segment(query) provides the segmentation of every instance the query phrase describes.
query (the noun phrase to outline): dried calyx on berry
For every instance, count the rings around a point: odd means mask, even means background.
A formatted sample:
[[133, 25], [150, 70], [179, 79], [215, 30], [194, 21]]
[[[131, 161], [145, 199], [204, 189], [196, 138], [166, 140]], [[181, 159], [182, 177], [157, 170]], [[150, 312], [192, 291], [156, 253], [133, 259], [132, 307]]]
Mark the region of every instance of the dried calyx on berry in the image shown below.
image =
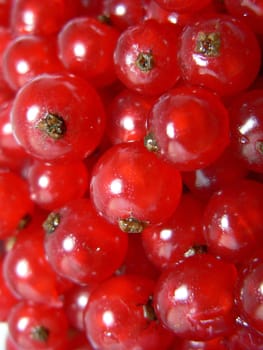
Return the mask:
[[220, 39], [220, 34], [216, 32], [211, 32], [207, 33], [203, 32], [199, 32], [197, 38], [196, 43], [196, 47], [195, 52], [203, 55], [209, 57], [215, 57], [219, 55], [220, 53], [221, 40]]
[[51, 113], [47, 113], [42, 119], [38, 121], [36, 127], [42, 131], [50, 137], [55, 140], [60, 139], [65, 135], [66, 131], [66, 126], [65, 122], [63, 118], [56, 114]]
[[54, 232], [59, 225], [60, 223], [61, 217], [59, 213], [50, 213], [45, 221], [44, 220], [43, 227], [44, 229], [47, 234], [50, 234]]
[[150, 50], [146, 52], [141, 52], [139, 53], [135, 62], [136, 66], [142, 71], [144, 72], [148, 72], [152, 70], [154, 66], [154, 59], [153, 54], [151, 50]]
[[133, 217], [127, 217], [129, 218], [124, 218], [119, 220], [118, 225], [119, 223], [119, 227], [123, 232], [130, 233], [141, 233], [145, 227], [146, 225], [146, 223], [137, 219]]

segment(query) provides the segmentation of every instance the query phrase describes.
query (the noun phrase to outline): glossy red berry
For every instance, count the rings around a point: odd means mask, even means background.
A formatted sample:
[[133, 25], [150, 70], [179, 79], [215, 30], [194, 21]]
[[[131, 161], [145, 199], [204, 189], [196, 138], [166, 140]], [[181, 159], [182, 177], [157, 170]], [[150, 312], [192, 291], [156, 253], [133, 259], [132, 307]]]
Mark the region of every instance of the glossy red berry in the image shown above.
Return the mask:
[[70, 201], [83, 197], [89, 186], [89, 176], [87, 168], [83, 162], [79, 161], [59, 163], [47, 163], [36, 161], [28, 168], [27, 179], [29, 185], [30, 195], [33, 202], [43, 209], [51, 211], [64, 205]]
[[66, 23], [59, 33], [58, 38], [58, 51], [59, 57], [65, 68], [70, 72], [89, 80], [94, 84], [100, 86], [104, 86], [113, 83], [116, 79], [116, 77], [113, 60], [113, 52], [115, 48], [117, 40], [119, 36], [119, 32], [113, 28], [91, 17], [77, 17]]
[[3, 269], [6, 282], [10, 290], [18, 299], [27, 300], [30, 302], [40, 303], [56, 307], [63, 305], [59, 293], [56, 274], [50, 265], [46, 258], [43, 243], [44, 237], [44, 233], [41, 226], [32, 229], [28, 228], [25, 232], [21, 232], [17, 241], [7, 254], [4, 259]]
[[234, 99], [231, 102], [229, 106], [229, 112], [231, 124], [231, 146], [236, 155], [243, 161], [245, 166], [249, 169], [258, 172], [263, 173], [263, 89], [253, 90], [244, 93]]
[[182, 189], [180, 172], [172, 165], [157, 157], [154, 153], [150, 152], [139, 142], [132, 142], [115, 145], [111, 148], [100, 157], [93, 170], [91, 177], [91, 184], [90, 191], [91, 199], [99, 213], [105, 217], [108, 221], [119, 225], [122, 230], [128, 232], [141, 232], [146, 224], [160, 223], [170, 217], [175, 210], [179, 202]]
[[30, 215], [33, 211], [33, 203], [30, 198], [28, 186], [26, 182], [18, 175], [13, 172], [9, 171], [2, 171], [0, 174], [0, 237], [5, 238], [13, 234], [15, 230], [19, 227], [20, 222], [25, 218], [23, 217]]
[[91, 295], [86, 309], [84, 315], [84, 320], [86, 335], [95, 349], [112, 350], [130, 350], [139, 348], [146, 350], [158, 350], [160, 349], [167, 350], [172, 341], [173, 335], [158, 322], [154, 313], [152, 305], [152, 295], [154, 287], [154, 282], [145, 277], [134, 275], [125, 275], [127, 276], [114, 277], [101, 284]]
[[94, 88], [86, 81], [72, 75], [57, 75], [45, 74], [37, 77], [23, 86], [16, 95], [11, 113], [11, 121], [15, 136], [29, 154], [37, 158], [46, 160], [71, 159], [81, 159], [93, 152], [100, 142], [104, 132], [105, 120], [104, 108], [100, 99]]
[[31, 79], [40, 74], [45, 73], [61, 72], [62, 66], [57, 56], [55, 39], [51, 38], [47, 39], [39, 36], [28, 35], [26, 36], [18, 36], [11, 41], [3, 53], [2, 65], [3, 75], [7, 83], [13, 90], [17, 90]]
[[166, 327], [174, 332], [174, 334], [187, 339], [198, 340], [207, 340], [228, 334], [234, 326], [234, 315], [233, 311], [234, 301], [234, 288], [236, 281], [237, 273], [234, 265], [223, 262], [208, 254], [197, 254], [184, 260], [184, 261], [172, 268], [164, 271], [157, 282], [153, 299], [155, 311], [157, 316]]
[[67, 340], [67, 336], [68, 324], [66, 316], [63, 309], [27, 302], [19, 302], [11, 311], [8, 320], [9, 333], [12, 341], [17, 345], [20, 350], [62, 350]]
[[12, 6], [10, 16], [10, 25], [13, 32], [18, 35], [25, 34], [30, 34], [43, 36], [47, 36], [58, 32], [65, 22], [76, 15], [78, 10], [78, 1], [70, 0], [47, 0], [44, 2], [32, 0], [16, 0]]
[[161, 154], [164, 158], [172, 162], [179, 170], [188, 171], [206, 167], [216, 160], [223, 152], [229, 142], [229, 120], [227, 111], [219, 97], [208, 90], [201, 88], [183, 86], [172, 90], [162, 95], [153, 106], [149, 116], [149, 136], [153, 138], [152, 142], [156, 142], [156, 151]]
[[109, 277], [121, 266], [127, 251], [127, 236], [116, 227], [109, 223], [96, 213], [92, 205], [88, 199], [83, 198], [68, 203], [63, 207], [51, 213], [44, 222], [44, 229], [46, 232], [45, 249], [49, 262], [58, 274], [78, 284], [88, 284], [94, 282], [99, 282]]
[[183, 0], [155, 0], [157, 3], [165, 9], [174, 11], [183, 12], [193, 12], [198, 11], [205, 7], [212, 2], [210, 1], [212, 0], [206, 0], [202, 1], [196, 0], [185, 1]]
[[117, 43], [114, 54], [114, 59], [117, 76], [123, 83], [127, 87], [140, 93], [147, 95], [158, 95], [174, 86], [180, 77], [179, 69], [177, 59], [178, 47], [177, 43], [179, 34], [175, 27], [165, 24], [161, 24], [152, 20], [130, 27], [123, 31]]
[[115, 144], [123, 142], [127, 142], [143, 140], [147, 130], [147, 120], [148, 114], [152, 106], [154, 99], [139, 94], [127, 89], [125, 89], [115, 96], [109, 105], [107, 110], [108, 114], [106, 130], [107, 135], [112, 144]]
[[4, 260], [1, 256], [0, 261], [0, 322], [6, 322], [7, 319], [11, 309], [17, 303], [17, 299], [10, 290], [7, 285], [3, 272], [3, 262]]
[[261, 0], [248, 0], [244, 1], [236, 0], [226, 0], [224, 1], [228, 12], [232, 15], [238, 18], [247, 23], [248, 26], [257, 33], [261, 34], [262, 36], [263, 32], [263, 4]]
[[255, 181], [249, 180], [240, 180], [230, 185], [215, 193], [209, 200], [204, 213], [204, 233], [209, 251], [213, 254], [221, 257], [229, 261], [240, 262], [245, 258], [252, 254], [255, 248], [262, 243], [262, 231], [263, 219], [261, 214], [263, 202], [263, 185]]
[[263, 274], [263, 251], [259, 250], [253, 254], [253, 256], [249, 260], [245, 262], [239, 272], [239, 276], [237, 286], [237, 292], [236, 301], [239, 314], [242, 320], [257, 331], [262, 334], [263, 326], [263, 319], [261, 311], [262, 309], [263, 287], [262, 288]]
[[226, 15], [218, 14], [201, 18], [185, 27], [181, 36], [181, 42], [179, 52], [179, 59], [182, 77], [188, 82], [192, 84], [206, 87], [224, 96], [237, 94], [250, 86], [253, 82], [259, 72], [261, 61], [261, 53], [258, 41], [253, 31], [241, 21], [233, 17]]

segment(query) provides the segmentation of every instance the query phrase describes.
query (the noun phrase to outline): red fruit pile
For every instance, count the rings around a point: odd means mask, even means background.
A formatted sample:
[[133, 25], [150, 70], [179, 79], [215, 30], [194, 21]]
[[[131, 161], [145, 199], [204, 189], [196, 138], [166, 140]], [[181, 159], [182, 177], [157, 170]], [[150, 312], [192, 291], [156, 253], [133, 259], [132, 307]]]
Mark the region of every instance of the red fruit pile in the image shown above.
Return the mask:
[[0, 2], [0, 296], [0, 321], [8, 324], [6, 350], [263, 350], [263, 70], [262, 61], [263, 39], [263, 2], [259, 0], [90, 0], [6, 0]]

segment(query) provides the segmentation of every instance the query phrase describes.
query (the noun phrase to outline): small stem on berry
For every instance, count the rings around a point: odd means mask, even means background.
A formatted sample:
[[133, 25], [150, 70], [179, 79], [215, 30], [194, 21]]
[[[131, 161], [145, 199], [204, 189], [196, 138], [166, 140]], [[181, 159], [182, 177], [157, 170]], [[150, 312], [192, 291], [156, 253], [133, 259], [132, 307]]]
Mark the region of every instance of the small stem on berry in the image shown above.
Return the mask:
[[144, 222], [140, 221], [133, 217], [127, 217], [129, 218], [121, 219], [119, 220], [118, 225], [119, 223], [119, 227], [123, 232], [130, 233], [141, 233], [145, 227], [146, 225]]
[[262, 155], [263, 155], [263, 141], [257, 141], [256, 144], [256, 148], [258, 152]]
[[42, 131], [50, 137], [55, 140], [62, 138], [65, 134], [66, 130], [66, 125], [64, 119], [58, 115], [50, 113], [47, 113], [45, 117], [38, 121], [36, 128], [40, 129]]
[[26, 214], [19, 222], [17, 228], [18, 230], [22, 230], [22, 229], [26, 228], [32, 219], [31, 215], [30, 214]]
[[220, 53], [221, 42], [220, 38], [220, 34], [216, 32], [205, 33], [203, 32], [199, 32], [197, 38], [195, 52], [203, 55], [209, 57], [215, 57], [219, 55]]
[[108, 26], [112, 25], [112, 22], [110, 16], [105, 14], [101, 14], [97, 16], [98, 21], [99, 21], [104, 24], [106, 25], [110, 25]]
[[148, 72], [152, 70], [154, 66], [154, 60], [153, 55], [151, 50], [147, 52], [140, 52], [135, 62], [137, 67], [142, 71], [144, 72]]
[[42, 326], [37, 326], [33, 328], [31, 333], [31, 337], [35, 340], [43, 343], [47, 342], [50, 332], [46, 327]]
[[148, 133], [144, 138], [144, 145], [147, 149], [147, 150], [151, 152], [155, 152], [159, 151], [159, 146], [158, 148], [157, 142], [152, 132]]
[[205, 245], [195, 245], [190, 248], [184, 253], [184, 257], [187, 257], [185, 258], [198, 254], [203, 254], [207, 253], [207, 246]]
[[61, 217], [59, 213], [50, 213], [45, 221], [44, 220], [43, 227], [44, 229], [47, 234], [50, 234], [54, 232], [59, 225], [60, 223]]
[[143, 305], [143, 313], [144, 317], [150, 321], [156, 321], [157, 319], [157, 317], [154, 310], [153, 305], [153, 300], [152, 296], [149, 296], [147, 303]]

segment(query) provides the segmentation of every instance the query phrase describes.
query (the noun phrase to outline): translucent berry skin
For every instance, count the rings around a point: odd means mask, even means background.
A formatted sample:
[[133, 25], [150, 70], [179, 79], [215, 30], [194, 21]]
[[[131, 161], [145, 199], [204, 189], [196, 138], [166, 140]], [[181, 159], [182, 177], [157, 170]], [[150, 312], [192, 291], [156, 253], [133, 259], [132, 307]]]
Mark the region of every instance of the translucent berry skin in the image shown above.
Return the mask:
[[233, 17], [226, 15], [217, 14], [216, 16], [208, 16], [186, 26], [181, 36], [181, 40], [179, 52], [179, 59], [182, 77], [189, 83], [206, 87], [223, 96], [234, 95], [244, 90], [252, 84], [256, 77], [259, 71], [261, 63], [261, 53], [259, 45], [255, 35], [250, 28], [246, 26], [243, 22]]
[[103, 106], [99, 96], [92, 86], [86, 81], [72, 75], [62, 75], [43, 74], [30, 81], [22, 87], [16, 95], [11, 113], [11, 122], [15, 136], [28, 153], [34, 157], [45, 160], [74, 159], [81, 159], [87, 156], [95, 149], [100, 142], [104, 132], [105, 124], [105, 115]]
[[150, 20], [138, 25], [127, 28], [120, 36], [115, 49], [114, 56], [114, 60], [117, 76], [125, 86], [140, 93], [148, 95], [158, 95], [175, 85], [180, 77], [179, 69], [177, 59], [178, 45], [177, 45], [179, 34], [175, 27], [165, 24], [161, 24], [152, 20]]
[[42, 37], [30, 35], [15, 37], [8, 45], [3, 54], [3, 61], [2, 65], [3, 75], [6, 81], [11, 88], [16, 91], [28, 81], [38, 75], [44, 73], [62, 72], [62, 66], [56, 54], [56, 44], [53, 38], [46, 39]]
[[157, 316], [163, 324], [177, 335], [183, 338], [195, 340], [208, 340], [231, 333], [234, 325], [234, 315], [233, 311], [234, 295], [234, 290], [237, 274], [235, 266], [216, 259], [214, 256], [206, 254], [198, 254], [186, 259], [172, 269], [168, 269], [163, 272], [157, 282], [153, 299], [155, 311]]
[[87, 284], [95, 282], [99, 282], [111, 276], [121, 265], [125, 257], [127, 250], [127, 236], [115, 226], [110, 224], [100, 216], [96, 212], [88, 199], [82, 198], [69, 203], [60, 209], [52, 213], [59, 216], [58, 223], [53, 226], [50, 231], [46, 230], [45, 249], [49, 262], [58, 274], [78, 284]]
[[29, 186], [30, 196], [33, 202], [43, 209], [51, 211], [64, 205], [70, 201], [83, 197], [89, 186], [89, 176], [87, 168], [83, 162], [79, 161], [60, 163], [48, 163], [36, 161], [28, 169], [27, 179]]
[[17, 304], [11, 311], [8, 320], [9, 333], [12, 341], [17, 345], [20, 350], [24, 350], [28, 349], [35, 350], [62, 350], [65, 346], [67, 338], [68, 324], [66, 316], [63, 309], [50, 307], [45, 305], [36, 304], [22, 301]]
[[167, 10], [182, 12], [193, 12], [198, 11], [205, 7], [211, 3], [211, 0], [206, 0], [202, 1], [194, 0], [187, 1], [181, 0], [155, 0], [160, 6]]
[[5, 238], [14, 233], [13, 231], [17, 229], [21, 220], [27, 215], [32, 213], [34, 206], [32, 200], [31, 202], [28, 186], [25, 180], [13, 172], [9, 171], [4, 172], [0, 172], [0, 235], [1, 239]]
[[10, 311], [13, 306], [17, 303], [17, 299], [10, 290], [7, 285], [3, 272], [3, 263], [4, 259], [2, 257], [0, 260], [0, 322], [6, 322], [7, 319]]
[[153, 135], [157, 143], [159, 150], [158, 152], [166, 159], [172, 162], [180, 171], [189, 171], [205, 167], [209, 165], [217, 159], [223, 152], [229, 142], [229, 122], [228, 113], [220, 98], [206, 89], [183, 86], [171, 90], [161, 96], [153, 106], [148, 119], [149, 124], [148, 129]]
[[257, 33], [262, 35], [263, 33], [263, 5], [262, 1], [258, 0], [249, 0], [245, 1], [235, 0], [225, 0], [225, 5], [228, 12], [232, 15], [243, 20], [251, 28]]
[[262, 234], [263, 220], [262, 216], [263, 194], [263, 184], [250, 180], [240, 180], [230, 185], [215, 193], [210, 199], [207, 204], [204, 215], [204, 233], [208, 248], [211, 253], [229, 261], [236, 262], [242, 262], [242, 260], [252, 254], [255, 248], [262, 243]]
[[147, 118], [150, 110], [155, 99], [143, 96], [133, 91], [125, 89], [115, 96], [109, 105], [107, 110], [108, 114], [106, 130], [107, 135], [112, 144], [115, 144], [123, 142], [129, 142], [143, 140], [147, 130]]
[[255, 90], [254, 89], [237, 96], [230, 104], [228, 110], [229, 110], [231, 133], [231, 146], [236, 155], [242, 160], [247, 168], [256, 172], [263, 173], [263, 89]]
[[3, 271], [7, 285], [10, 290], [16, 298], [47, 305], [55, 307], [61, 307], [63, 303], [61, 299], [57, 282], [57, 276], [47, 260], [45, 254], [43, 245], [44, 235], [42, 227], [40, 226], [37, 228], [31, 229], [29, 228], [22, 232], [12, 248], [5, 256], [3, 266]]
[[137, 347], [138, 349], [151, 350], [168, 349], [173, 339], [173, 335], [156, 320], [152, 308], [150, 300], [154, 287], [154, 282], [145, 277], [134, 275], [125, 275], [127, 276], [114, 277], [101, 284], [91, 295], [86, 309], [84, 313], [84, 322], [87, 337], [95, 349], [112, 350], [131, 350]]
[[48, 0], [44, 2], [31, 0], [17, 0], [12, 6], [10, 16], [10, 25], [12, 30], [16, 35], [29, 34], [44, 36], [52, 35], [57, 33], [66, 21], [67, 21], [72, 17], [77, 14], [78, 6], [78, 1], [70, 0], [60, 0], [56, 1], [52, 0]]
[[242, 267], [239, 272], [236, 294], [236, 302], [238, 311], [241, 318], [244, 321], [250, 326], [262, 334], [263, 330], [263, 319], [261, 310], [262, 306], [263, 290], [262, 291], [263, 268], [263, 253], [262, 248], [254, 253], [252, 257], [247, 261], [245, 261]]
[[65, 24], [59, 33], [58, 38], [58, 51], [59, 57], [66, 69], [73, 73], [91, 81], [94, 84], [98, 86], [104, 86], [113, 83], [116, 79], [116, 77], [113, 60], [113, 52], [115, 48], [117, 40], [119, 36], [119, 32], [112, 27], [102, 23], [97, 19], [89, 17], [79, 17], [73, 19]]
[[[205, 341], [197, 341], [191, 340], [181, 339], [175, 342], [174, 348], [169, 349], [172, 350], [229, 350], [227, 342], [224, 337], [220, 337]], [[239, 349], [234, 349], [237, 350], [241, 350]]]
[[112, 147], [101, 156], [95, 166], [91, 175], [91, 180], [90, 193], [91, 199], [99, 213], [112, 223], [116, 223], [121, 219], [132, 217], [140, 221], [148, 223], [159, 223], [170, 217], [175, 210], [179, 202], [182, 190], [181, 177], [177, 169], [171, 164], [165, 162], [154, 154], [150, 152], [139, 141], [125, 144], [119, 144]]
[[226, 341], [227, 345], [227, 350], [262, 350], [263, 338], [262, 334], [258, 332], [254, 329], [251, 327], [247, 325], [239, 325], [236, 329], [234, 333], [228, 337]]
[[204, 207], [203, 203], [198, 200], [191, 194], [187, 193], [188, 194], [183, 194], [180, 202], [175, 212], [169, 220], [160, 225], [153, 225], [145, 228], [142, 234], [142, 243], [148, 258], [160, 271], [173, 266], [180, 261], [184, 259], [187, 254], [194, 254], [196, 249], [204, 243], [202, 228], [202, 218]]

